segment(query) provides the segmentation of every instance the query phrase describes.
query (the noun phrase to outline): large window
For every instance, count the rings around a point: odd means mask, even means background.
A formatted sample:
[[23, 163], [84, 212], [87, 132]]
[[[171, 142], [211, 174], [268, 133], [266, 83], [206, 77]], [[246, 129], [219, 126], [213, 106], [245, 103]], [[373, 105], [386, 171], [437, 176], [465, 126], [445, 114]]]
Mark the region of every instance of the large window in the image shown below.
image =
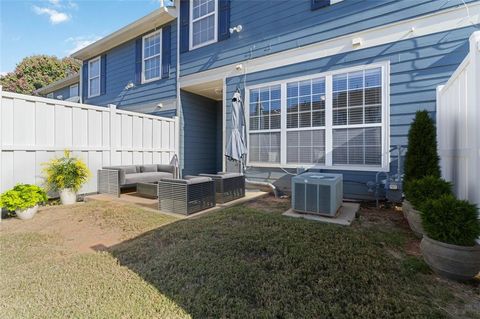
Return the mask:
[[142, 75], [142, 82], [147, 82], [159, 79], [161, 78], [161, 29], [143, 37], [143, 44]]
[[381, 64], [354, 68], [348, 70], [331, 72], [321, 75], [283, 81], [268, 85], [253, 87], [248, 90], [249, 115], [249, 162], [258, 165], [294, 167], [298, 165], [353, 169], [369, 169], [376, 170], [384, 168], [388, 165], [387, 111], [388, 111], [386, 90], [388, 89], [388, 63]]
[[192, 0], [190, 3], [190, 49], [194, 49], [217, 41], [217, 22], [218, 0]]
[[100, 86], [101, 66], [100, 57], [97, 57], [97, 58], [90, 60], [88, 64], [88, 97], [94, 97], [100, 95]]

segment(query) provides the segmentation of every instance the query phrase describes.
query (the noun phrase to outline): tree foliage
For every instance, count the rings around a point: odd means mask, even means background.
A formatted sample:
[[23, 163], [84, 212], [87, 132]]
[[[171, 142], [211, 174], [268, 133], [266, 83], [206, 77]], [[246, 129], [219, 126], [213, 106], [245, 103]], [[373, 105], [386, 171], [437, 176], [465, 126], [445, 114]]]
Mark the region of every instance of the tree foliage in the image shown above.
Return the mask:
[[80, 65], [79, 61], [69, 57], [61, 59], [54, 56], [42, 55], [34, 55], [23, 59], [16, 67], [14, 71], [0, 77], [0, 83], [3, 87], [3, 90], [18, 93], [33, 95], [35, 90], [45, 86], [65, 77], [72, 73], [78, 72]]
[[423, 110], [424, 111], [417, 111], [415, 118], [410, 128], [408, 135], [408, 148], [405, 161], [405, 181], [407, 182], [415, 179], [419, 179], [426, 176], [440, 177], [441, 173], [439, 163], [439, 157], [437, 152], [436, 129], [434, 124], [427, 111]]

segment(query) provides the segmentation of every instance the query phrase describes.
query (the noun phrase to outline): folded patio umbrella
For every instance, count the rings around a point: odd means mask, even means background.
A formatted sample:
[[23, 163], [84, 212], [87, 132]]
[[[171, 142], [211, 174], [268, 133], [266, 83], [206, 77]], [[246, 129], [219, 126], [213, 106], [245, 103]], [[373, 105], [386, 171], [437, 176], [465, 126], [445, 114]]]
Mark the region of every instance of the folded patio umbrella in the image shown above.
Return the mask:
[[241, 169], [243, 169], [244, 159], [248, 151], [247, 149], [245, 129], [246, 130], [244, 107], [243, 106], [243, 101], [239, 90], [237, 89], [233, 96], [232, 101], [232, 129], [230, 137], [227, 144], [225, 156], [230, 160], [237, 161], [241, 163]]

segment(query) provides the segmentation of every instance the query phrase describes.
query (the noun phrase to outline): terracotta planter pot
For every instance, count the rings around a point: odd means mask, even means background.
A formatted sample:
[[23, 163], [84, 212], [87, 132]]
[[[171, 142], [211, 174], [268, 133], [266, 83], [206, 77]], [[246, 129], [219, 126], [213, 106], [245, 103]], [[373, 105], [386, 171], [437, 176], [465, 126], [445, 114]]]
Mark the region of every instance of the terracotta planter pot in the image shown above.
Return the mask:
[[420, 245], [421, 251], [424, 259], [434, 272], [441, 276], [458, 281], [466, 281], [471, 279], [479, 273], [480, 269], [480, 245], [476, 244], [475, 246], [459, 246], [440, 242], [432, 239], [425, 235], [424, 236]]
[[17, 218], [21, 219], [22, 220], [27, 220], [33, 218], [33, 216], [37, 213], [38, 209], [39, 206], [37, 204], [36, 206], [21, 210], [19, 209], [15, 211]]
[[413, 207], [409, 201], [405, 200], [404, 201], [402, 206], [402, 210], [405, 218], [406, 218], [411, 229], [418, 238], [422, 238], [425, 232], [424, 231], [422, 224], [421, 215], [419, 211], [413, 208]]
[[62, 205], [68, 205], [75, 204], [77, 195], [76, 192], [71, 189], [62, 189], [64, 190], [60, 190], [60, 198]]

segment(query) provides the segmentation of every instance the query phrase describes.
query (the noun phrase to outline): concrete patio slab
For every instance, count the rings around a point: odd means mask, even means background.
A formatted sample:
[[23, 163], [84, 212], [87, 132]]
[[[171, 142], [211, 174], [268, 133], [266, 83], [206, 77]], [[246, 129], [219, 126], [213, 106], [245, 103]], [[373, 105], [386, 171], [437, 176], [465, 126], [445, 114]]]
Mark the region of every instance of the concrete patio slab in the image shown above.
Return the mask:
[[217, 204], [215, 207], [186, 216], [187, 215], [164, 212], [157, 209], [158, 203], [157, 199], [148, 198], [140, 196], [135, 193], [127, 193], [123, 194], [119, 197], [115, 197], [107, 194], [97, 194], [85, 196], [84, 200], [85, 202], [92, 201], [122, 202], [128, 204], [135, 205], [147, 210], [157, 213], [161, 213], [167, 215], [174, 216], [180, 219], [193, 218], [223, 209], [234, 206], [260, 198], [268, 195], [268, 193], [256, 190], [246, 190], [245, 197], [223, 204]]
[[344, 202], [340, 208], [337, 217], [329, 217], [317, 215], [301, 213], [297, 213], [291, 208], [281, 215], [297, 218], [303, 218], [309, 220], [317, 221], [327, 223], [329, 223], [346, 226], [350, 226], [354, 219], [355, 219], [356, 215], [360, 208], [360, 204], [356, 203]]

